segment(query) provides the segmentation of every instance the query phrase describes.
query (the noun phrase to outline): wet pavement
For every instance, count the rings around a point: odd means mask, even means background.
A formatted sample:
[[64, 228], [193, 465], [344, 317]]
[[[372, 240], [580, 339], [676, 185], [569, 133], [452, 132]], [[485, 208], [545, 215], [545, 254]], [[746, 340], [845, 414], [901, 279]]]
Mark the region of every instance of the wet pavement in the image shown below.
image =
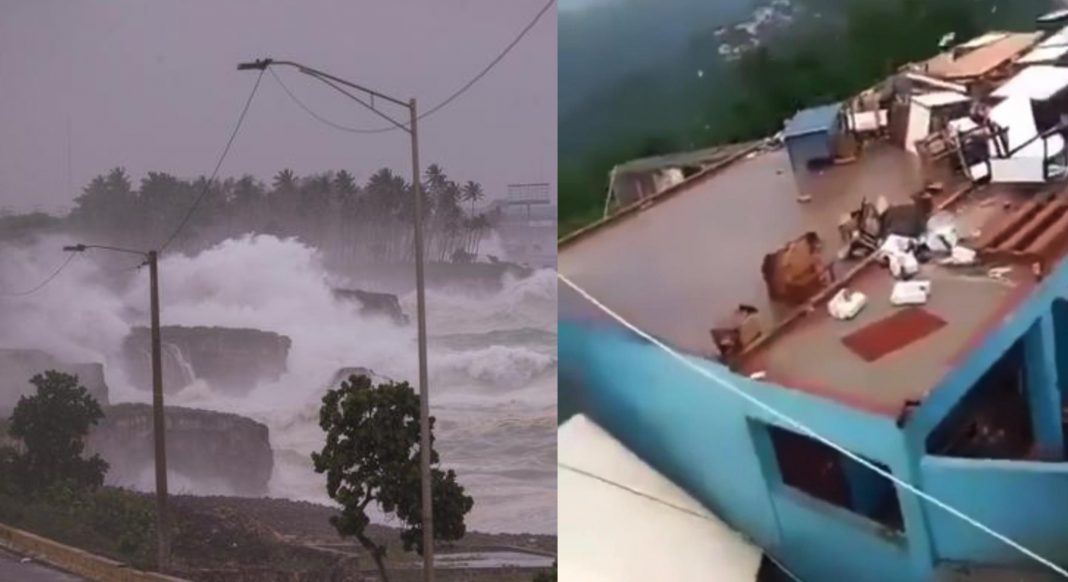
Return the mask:
[[[888, 144], [878, 144], [866, 150], [856, 163], [832, 167], [799, 180], [793, 176], [786, 151], [781, 148], [738, 162], [668, 198], [579, 239], [559, 250], [559, 270], [609, 307], [642, 328], [684, 350], [699, 354], [714, 354], [709, 329], [741, 303], [753, 304], [767, 316], [773, 316], [759, 267], [764, 256], [809, 230], [816, 230], [832, 249], [838, 243], [837, 225], [841, 214], [857, 209], [864, 198], [873, 201], [882, 195], [892, 203], [904, 202], [922, 186], [913, 156]], [[561, 317], [590, 315], [595, 309], [561, 291]], [[796, 200], [802, 190], [813, 198], [805, 204]]]
[[34, 561], [23, 562], [23, 557], [0, 549], [0, 581], [23, 582], [86, 582], [86, 579], [54, 569]]

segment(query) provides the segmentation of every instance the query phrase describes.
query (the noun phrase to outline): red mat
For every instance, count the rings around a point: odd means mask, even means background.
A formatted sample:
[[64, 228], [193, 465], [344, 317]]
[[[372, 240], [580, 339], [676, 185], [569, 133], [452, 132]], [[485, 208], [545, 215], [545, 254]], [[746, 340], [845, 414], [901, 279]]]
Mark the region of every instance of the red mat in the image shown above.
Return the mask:
[[921, 308], [906, 308], [883, 319], [870, 324], [842, 338], [844, 344], [865, 361], [872, 362], [931, 334], [947, 324], [944, 320]]

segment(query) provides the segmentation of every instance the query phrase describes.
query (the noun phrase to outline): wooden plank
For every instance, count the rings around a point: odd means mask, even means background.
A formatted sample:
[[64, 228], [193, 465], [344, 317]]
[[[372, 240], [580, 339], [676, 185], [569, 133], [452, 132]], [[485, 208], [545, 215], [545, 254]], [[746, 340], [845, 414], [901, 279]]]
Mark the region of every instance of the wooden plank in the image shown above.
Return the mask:
[[1039, 201], [1031, 200], [1016, 208], [1013, 212], [1006, 214], [1000, 214], [991, 224], [983, 226], [981, 235], [975, 244], [976, 249], [980, 251], [987, 250], [1008, 236], [1028, 220], [1035, 213], [1039, 211]]
[[1025, 250], [1025, 254], [1041, 257], [1047, 265], [1053, 257], [1051, 255], [1059, 250], [1062, 245], [1068, 240], [1068, 213], [1065, 213], [1048, 228]]
[[1026, 245], [1037, 237], [1058, 218], [1059, 214], [1065, 210], [1066, 206], [1061, 200], [1055, 200], [1050, 202], [1027, 222], [1016, 229], [1014, 233], [997, 246], [997, 250], [1002, 251], [1023, 250], [1016, 248]]

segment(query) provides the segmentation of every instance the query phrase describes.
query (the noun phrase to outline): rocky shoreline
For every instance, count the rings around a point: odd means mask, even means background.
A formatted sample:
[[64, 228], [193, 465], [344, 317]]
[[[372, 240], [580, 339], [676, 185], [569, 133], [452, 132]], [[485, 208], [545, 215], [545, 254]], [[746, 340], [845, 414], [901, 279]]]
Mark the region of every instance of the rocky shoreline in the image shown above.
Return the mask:
[[[295, 555], [314, 555], [325, 564], [333, 562], [332, 568], [342, 580], [357, 573], [374, 575], [373, 563], [363, 559], [363, 552], [354, 541], [340, 538], [328, 521], [337, 512], [332, 507], [312, 503], [282, 499], [211, 496], [175, 496], [172, 502], [175, 512], [187, 516], [198, 516], [207, 521], [219, 518], [231, 523], [242, 523], [244, 529], [266, 535]], [[469, 532], [461, 541], [440, 545], [437, 549], [441, 571], [436, 578], [440, 580], [476, 580], [531, 581], [536, 573], [545, 569], [555, 560], [557, 539], [549, 535]], [[404, 552], [400, 542], [399, 529], [374, 523], [369, 529], [371, 537], [389, 545], [388, 564], [394, 580], [418, 579], [421, 558], [417, 554]], [[241, 547], [231, 547], [218, 550], [237, 562], [224, 569], [228, 580], [245, 578], [242, 572], [262, 578], [273, 578], [252, 560], [241, 560]], [[449, 555], [524, 555], [541, 559], [523, 560], [518, 564], [503, 563], [464, 568], [462, 564], [449, 566]], [[222, 572], [218, 567], [196, 573], [196, 567], [188, 571], [196, 580], [214, 580]]]

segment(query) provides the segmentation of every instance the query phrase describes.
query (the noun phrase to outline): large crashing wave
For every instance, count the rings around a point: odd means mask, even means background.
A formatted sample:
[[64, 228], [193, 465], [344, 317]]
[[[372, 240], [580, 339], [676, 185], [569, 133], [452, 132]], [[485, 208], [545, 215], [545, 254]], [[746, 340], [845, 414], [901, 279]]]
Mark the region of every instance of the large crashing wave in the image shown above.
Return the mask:
[[[270, 494], [326, 502], [322, 478], [311, 470], [308, 454], [323, 444], [317, 410], [326, 385], [338, 369], [360, 365], [383, 376], [414, 383], [418, 376], [415, 325], [399, 326], [386, 318], [361, 315], [353, 303], [334, 298], [334, 283], [317, 251], [295, 240], [261, 235], [228, 240], [194, 256], [170, 255], [160, 260], [161, 318], [163, 325], [245, 327], [285, 334], [292, 340], [286, 373], [276, 381], [262, 383], [244, 397], [222, 395], [200, 379], [167, 398], [171, 404], [238, 413], [268, 424], [276, 459]], [[431, 400], [434, 414], [439, 418], [438, 444], [447, 465], [451, 460], [477, 501], [470, 525], [478, 529], [552, 531], [554, 469], [556, 284], [554, 272], [545, 270], [524, 278], [506, 278], [498, 292], [453, 287], [427, 290]], [[92, 255], [77, 259], [57, 281], [40, 292], [4, 305], [0, 312], [0, 346], [40, 348], [67, 359], [105, 362], [113, 401], [149, 401], [149, 393], [131, 388], [121, 370], [121, 344], [131, 327], [147, 323], [148, 273], [113, 274], [98, 267]], [[11, 277], [27, 281], [41, 280], [57, 258], [63, 241], [50, 240], [29, 249], [0, 249], [0, 281], [11, 287]], [[510, 485], [509, 470], [541, 470], [542, 484], [529, 486], [530, 474]], [[208, 494], [218, 490], [210, 483], [182, 482], [183, 490]], [[415, 292], [400, 297], [403, 309], [415, 318]], [[349, 276], [374, 290], [373, 276]]]

